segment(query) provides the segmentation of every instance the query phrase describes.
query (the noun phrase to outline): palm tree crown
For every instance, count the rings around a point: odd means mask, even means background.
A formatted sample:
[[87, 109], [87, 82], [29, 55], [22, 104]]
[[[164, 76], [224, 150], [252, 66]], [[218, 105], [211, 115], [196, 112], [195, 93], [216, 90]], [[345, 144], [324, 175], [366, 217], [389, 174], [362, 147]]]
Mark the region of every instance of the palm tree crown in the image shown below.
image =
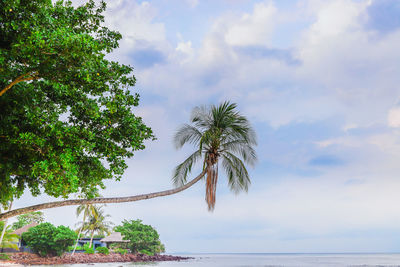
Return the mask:
[[112, 222], [105, 220], [110, 217], [112, 217], [110, 215], [106, 215], [102, 209], [102, 206], [97, 205], [93, 205], [93, 206], [95, 210], [95, 215], [90, 214], [87, 221], [83, 221], [79, 223], [80, 225], [79, 230], [87, 234], [90, 234], [90, 247], [91, 247], [93, 239], [94, 233], [96, 233], [100, 235], [110, 234], [110, 230], [113, 224]]
[[204, 106], [194, 108], [192, 112], [191, 119], [192, 124], [186, 124], [179, 128], [175, 135], [174, 140], [177, 149], [181, 148], [185, 143], [190, 143], [196, 146], [197, 150], [192, 154], [183, 162], [175, 168], [173, 179], [175, 186], [180, 186], [186, 183], [187, 176], [191, 171], [194, 164], [201, 159], [202, 159], [206, 177], [206, 201], [210, 211], [214, 209], [215, 203], [216, 188], [218, 176], [218, 166], [221, 160], [223, 168], [226, 172], [230, 189], [236, 193], [242, 191], [247, 191], [250, 183], [249, 175], [244, 163], [254, 166], [257, 158], [254, 147], [257, 143], [255, 133], [247, 119], [236, 111], [237, 104], [225, 102], [217, 106], [213, 105], [208, 107]]

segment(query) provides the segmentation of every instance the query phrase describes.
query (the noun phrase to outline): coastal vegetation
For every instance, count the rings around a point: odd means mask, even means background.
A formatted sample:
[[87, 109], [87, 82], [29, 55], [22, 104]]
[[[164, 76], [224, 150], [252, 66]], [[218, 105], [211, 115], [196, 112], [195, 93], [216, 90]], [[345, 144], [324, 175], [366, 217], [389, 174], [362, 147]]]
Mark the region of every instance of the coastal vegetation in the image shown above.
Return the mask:
[[89, 246], [91, 249], [94, 236], [95, 232], [96, 233], [101, 236], [107, 235], [110, 234], [111, 226], [114, 224], [106, 219], [110, 217], [110, 215], [105, 214], [101, 206], [95, 205], [93, 205], [94, 214], [89, 214], [88, 220], [84, 221], [80, 223], [81, 225], [78, 229], [79, 232], [82, 232], [90, 235], [90, 239]]
[[12, 229], [15, 230], [16, 230], [23, 227], [23, 226], [28, 225], [34, 222], [39, 224], [43, 222], [44, 222], [44, 216], [43, 212], [39, 211], [35, 212], [31, 212], [26, 214], [24, 214], [17, 216], [17, 221], [12, 224]]
[[143, 224], [141, 220], [124, 220], [120, 226], [116, 226], [114, 230], [121, 233], [124, 240], [129, 240], [127, 247], [132, 251], [130, 252], [138, 253], [138, 252], [149, 255], [153, 255], [158, 254], [165, 251], [165, 247], [160, 241], [158, 232], [150, 225]]
[[[90, 0], [75, 9], [70, 1], [56, 1], [43, 0], [25, 1], [9, 0], [0, 2], [0, 160], [0, 203], [6, 207], [12, 199], [17, 199], [28, 189], [35, 197], [43, 192], [50, 196], [68, 198], [71, 194], [79, 192], [89, 198], [93, 197], [92, 192], [97, 188], [104, 188], [103, 180], [110, 179], [119, 180], [127, 167], [126, 159], [131, 158], [135, 151], [144, 149], [144, 141], [153, 139], [152, 132], [133, 111], [139, 102], [139, 95], [131, 93], [135, 80], [132, 67], [108, 60], [106, 56], [118, 47], [121, 34], [104, 26], [104, 13], [106, 5], [103, 0], [97, 6], [94, 0]], [[23, 210], [22, 214], [34, 210]]]
[[64, 252], [68, 251], [69, 246], [73, 245], [77, 235], [74, 231], [67, 227], [61, 225], [57, 227], [48, 222], [46, 223], [42, 223], [34, 227], [32, 227], [26, 232], [22, 234], [22, 238], [32, 250], [35, 253], [41, 256], [61, 256]]
[[13, 231], [11, 227], [12, 226], [6, 226], [4, 221], [0, 221], [0, 232], [3, 232], [4, 229], [4, 234], [0, 244], [1, 251], [2, 253], [4, 248], [9, 248], [17, 250], [19, 249], [17, 244], [19, 239], [18, 235], [12, 233]]

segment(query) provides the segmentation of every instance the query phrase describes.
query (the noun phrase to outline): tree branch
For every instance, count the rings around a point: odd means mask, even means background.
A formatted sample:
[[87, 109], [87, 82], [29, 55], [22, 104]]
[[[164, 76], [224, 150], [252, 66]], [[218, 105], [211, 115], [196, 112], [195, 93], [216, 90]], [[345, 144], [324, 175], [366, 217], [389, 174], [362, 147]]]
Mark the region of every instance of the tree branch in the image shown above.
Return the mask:
[[175, 194], [184, 190], [190, 187], [199, 181], [205, 174], [207, 170], [203, 170], [198, 176], [188, 183], [180, 187], [173, 189], [152, 193], [132, 196], [124, 197], [105, 198], [83, 199], [76, 199], [44, 203], [40, 204], [17, 209], [6, 212], [0, 214], [0, 220], [2, 220], [22, 214], [35, 211], [40, 210], [59, 207], [76, 205], [89, 204], [117, 203], [131, 202], [159, 197]]
[[[38, 79], [40, 77], [38, 77], [36, 72], [29, 72], [24, 74], [23, 74], [19, 76], [13, 81], [3, 89], [0, 92], [0, 96], [1, 96], [7, 91], [13, 87], [15, 85], [21, 82], [26, 81]], [[28, 76], [30, 77], [25, 77]]]

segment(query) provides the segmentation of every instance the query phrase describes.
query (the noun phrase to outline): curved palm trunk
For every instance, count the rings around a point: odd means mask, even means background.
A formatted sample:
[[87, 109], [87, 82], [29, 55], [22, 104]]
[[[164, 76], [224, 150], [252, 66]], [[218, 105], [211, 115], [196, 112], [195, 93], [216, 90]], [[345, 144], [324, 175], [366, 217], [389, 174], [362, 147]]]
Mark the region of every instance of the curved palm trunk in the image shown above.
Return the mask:
[[80, 227], [78, 235], [76, 242], [76, 243], [73, 250], [72, 255], [73, 256], [76, 250], [78, 242], [80, 238], [80, 235], [82, 231], [83, 225], [85, 223], [86, 215], [84, 212], [83, 222], [82, 223], [82, 227]]
[[[2, 248], [1, 250], [3, 253], [3, 246], [2, 246], [3, 240], [7, 226], [8, 220], [8, 218], [6, 218], [4, 222], [4, 225], [1, 233], [0, 240], [0, 245]], [[10, 211], [12, 207], [13, 202], [11, 200], [10, 206], [9, 204], [8, 210], [10, 213]]]
[[184, 190], [190, 187], [200, 180], [205, 174], [207, 170], [203, 170], [197, 177], [188, 183], [180, 187], [173, 189], [152, 193], [132, 196], [124, 197], [105, 198], [83, 199], [76, 199], [52, 202], [35, 205], [17, 209], [0, 214], [0, 220], [2, 220], [22, 214], [34, 211], [65, 206], [77, 205], [88, 204], [93, 204], [116, 203], [131, 202], [148, 199], [170, 195], [175, 194]]
[[92, 230], [91, 237], [89, 245], [90, 248], [92, 248], [93, 239], [95, 230]]

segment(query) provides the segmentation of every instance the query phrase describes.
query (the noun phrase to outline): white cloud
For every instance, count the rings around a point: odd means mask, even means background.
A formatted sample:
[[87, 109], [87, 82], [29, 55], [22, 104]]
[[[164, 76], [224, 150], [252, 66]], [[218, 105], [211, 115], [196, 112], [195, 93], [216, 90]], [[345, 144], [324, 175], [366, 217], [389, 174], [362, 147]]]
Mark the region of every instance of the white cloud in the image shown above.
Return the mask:
[[388, 119], [388, 125], [391, 127], [396, 128], [400, 127], [400, 107], [396, 107], [389, 110]]
[[252, 14], [243, 14], [239, 20], [235, 20], [227, 25], [227, 29], [224, 38], [227, 44], [232, 46], [253, 45], [267, 45], [271, 37], [271, 34], [274, 28], [275, 22], [278, 18], [276, 15], [277, 11], [272, 1], [266, 3], [261, 3], [255, 4], [254, 9]]

